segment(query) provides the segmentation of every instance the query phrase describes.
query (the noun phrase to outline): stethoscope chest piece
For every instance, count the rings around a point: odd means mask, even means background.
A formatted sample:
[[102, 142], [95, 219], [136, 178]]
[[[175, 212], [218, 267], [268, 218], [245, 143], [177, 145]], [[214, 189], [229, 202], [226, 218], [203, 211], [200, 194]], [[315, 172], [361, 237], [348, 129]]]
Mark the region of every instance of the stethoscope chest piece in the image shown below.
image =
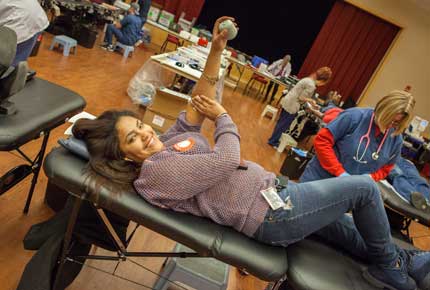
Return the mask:
[[[369, 146], [370, 140], [370, 133], [371, 131], [374, 118], [374, 113], [372, 113], [368, 129], [365, 135], [361, 136], [356, 152], [355, 156], [352, 158], [358, 162], [365, 164], [367, 163], [367, 161], [363, 160], [363, 158]], [[386, 139], [388, 135], [389, 131], [390, 130], [386, 130], [384, 134], [383, 138], [378, 147], [377, 151], [376, 151], [371, 154], [371, 158], [375, 161], [379, 159], [379, 154]], [[366, 142], [364, 148], [364, 152], [359, 156], [360, 147], [361, 147], [363, 142]]]

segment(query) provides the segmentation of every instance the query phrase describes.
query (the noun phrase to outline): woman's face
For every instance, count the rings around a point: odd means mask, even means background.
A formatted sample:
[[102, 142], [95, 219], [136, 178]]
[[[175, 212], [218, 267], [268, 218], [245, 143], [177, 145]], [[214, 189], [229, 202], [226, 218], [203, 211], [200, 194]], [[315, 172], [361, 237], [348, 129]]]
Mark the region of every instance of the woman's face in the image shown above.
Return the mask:
[[129, 116], [123, 116], [118, 121], [116, 125], [119, 140], [120, 148], [125, 157], [137, 162], [143, 162], [147, 158], [160, 151], [165, 147], [159, 139], [151, 126], [145, 124], [139, 119]]
[[391, 127], [395, 129], [397, 129], [400, 125], [400, 124], [406, 116], [404, 113], [399, 113], [394, 116], [390, 126]]

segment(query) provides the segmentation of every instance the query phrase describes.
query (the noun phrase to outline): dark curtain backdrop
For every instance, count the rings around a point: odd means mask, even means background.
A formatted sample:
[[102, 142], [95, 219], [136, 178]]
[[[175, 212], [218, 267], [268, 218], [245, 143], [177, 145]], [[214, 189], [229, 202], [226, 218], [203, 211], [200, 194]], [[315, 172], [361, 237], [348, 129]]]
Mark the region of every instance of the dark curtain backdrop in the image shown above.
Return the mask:
[[197, 21], [197, 24], [206, 26], [208, 30], [212, 30], [212, 26], [216, 19], [221, 16], [226, 15], [235, 17], [240, 27], [239, 33], [236, 39], [229, 42], [229, 45], [251, 56], [257, 55], [271, 62], [281, 58], [286, 54], [291, 54], [292, 73], [297, 74], [307, 54], [326, 19], [335, 1], [336, 0], [311, 0], [289, 1], [274, 1], [270, 0], [262, 1], [205, 0], [203, 8]]
[[304, 77], [310, 74], [318, 68], [324, 66], [332, 67], [333, 77], [329, 84], [323, 87], [318, 89], [319, 94], [325, 95], [330, 90], [336, 90], [343, 96], [343, 100], [351, 99], [356, 102], [399, 31], [398, 27], [352, 5], [342, 1], [337, 1], [327, 18], [300, 70], [299, 77]]

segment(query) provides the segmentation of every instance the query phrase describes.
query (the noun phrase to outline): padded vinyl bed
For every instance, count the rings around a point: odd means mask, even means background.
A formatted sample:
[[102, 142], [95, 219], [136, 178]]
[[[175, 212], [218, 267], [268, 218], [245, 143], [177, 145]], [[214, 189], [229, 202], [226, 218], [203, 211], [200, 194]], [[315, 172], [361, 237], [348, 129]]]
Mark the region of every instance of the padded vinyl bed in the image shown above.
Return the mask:
[[[322, 243], [312, 240], [305, 240], [285, 248], [266, 245], [251, 239], [231, 228], [219, 225], [207, 219], [163, 209], [154, 206], [148, 203], [135, 192], [124, 192], [114, 188], [101, 187], [98, 191], [98, 198], [88, 193], [95, 189], [90, 177], [86, 178], [83, 174], [87, 161], [62, 148], [55, 148], [46, 158], [44, 168], [46, 174], [51, 182], [68, 191], [74, 200], [74, 210], [70, 216], [61, 263], [67, 258], [67, 251], [81, 201], [88, 200], [97, 208], [103, 220], [110, 222], [103, 218], [103, 210], [107, 210], [133, 221], [142, 226], [159, 233], [194, 250], [198, 256], [212, 257], [243, 270], [263, 280], [274, 282], [269, 285], [267, 289], [277, 289], [286, 278], [291, 289], [300, 290], [349, 290], [353, 289], [376, 290], [362, 278], [362, 271], [365, 265]], [[118, 259], [140, 256], [155, 256], [150, 253], [137, 253], [127, 251], [126, 246], [118, 242], [118, 253], [114, 254]], [[410, 245], [397, 240], [403, 247], [410, 247]], [[159, 256], [166, 257], [170, 253], [164, 253]], [[56, 276], [61, 276], [61, 266]]]
[[[44, 156], [47, 143], [51, 130], [66, 122], [67, 119], [83, 110], [86, 104], [85, 100], [81, 96], [74, 92], [61, 86], [39, 78], [27, 82], [23, 89], [14, 94], [10, 99], [16, 106], [17, 112], [12, 115], [0, 115], [0, 151], [11, 151], [15, 150], [28, 162], [10, 170], [0, 177], [0, 195], [6, 192], [15, 185], [27, 176], [33, 173], [33, 178], [25, 206], [24, 213], [28, 212], [34, 188], [37, 182], [38, 176]], [[24, 152], [20, 150], [20, 147], [32, 140], [40, 138], [43, 137], [39, 152], [33, 160], [28, 157]]]

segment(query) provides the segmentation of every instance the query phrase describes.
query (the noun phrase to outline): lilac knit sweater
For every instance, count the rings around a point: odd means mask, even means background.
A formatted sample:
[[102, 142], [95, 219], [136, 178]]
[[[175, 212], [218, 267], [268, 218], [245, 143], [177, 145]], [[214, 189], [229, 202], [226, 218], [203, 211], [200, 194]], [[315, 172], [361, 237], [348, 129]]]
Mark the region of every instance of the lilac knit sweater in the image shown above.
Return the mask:
[[[276, 176], [255, 163], [244, 161], [248, 168], [247, 170], [239, 170], [240, 158], [240, 140], [236, 125], [228, 115], [220, 116], [216, 122], [216, 129], [214, 134], [215, 144], [213, 150], [206, 139], [200, 132], [200, 126], [192, 126], [186, 122], [184, 111], [178, 118], [176, 123], [160, 138], [166, 149], [151, 156], [143, 163], [139, 177], [134, 183], [137, 192], [145, 198], [150, 203], [163, 208], [168, 208], [176, 211], [190, 213], [194, 215], [207, 217], [220, 224], [230, 226], [251, 237], [263, 221], [269, 207], [259, 191], [274, 185]], [[191, 140], [195, 144], [185, 151], [180, 151], [176, 144], [185, 140]]]

